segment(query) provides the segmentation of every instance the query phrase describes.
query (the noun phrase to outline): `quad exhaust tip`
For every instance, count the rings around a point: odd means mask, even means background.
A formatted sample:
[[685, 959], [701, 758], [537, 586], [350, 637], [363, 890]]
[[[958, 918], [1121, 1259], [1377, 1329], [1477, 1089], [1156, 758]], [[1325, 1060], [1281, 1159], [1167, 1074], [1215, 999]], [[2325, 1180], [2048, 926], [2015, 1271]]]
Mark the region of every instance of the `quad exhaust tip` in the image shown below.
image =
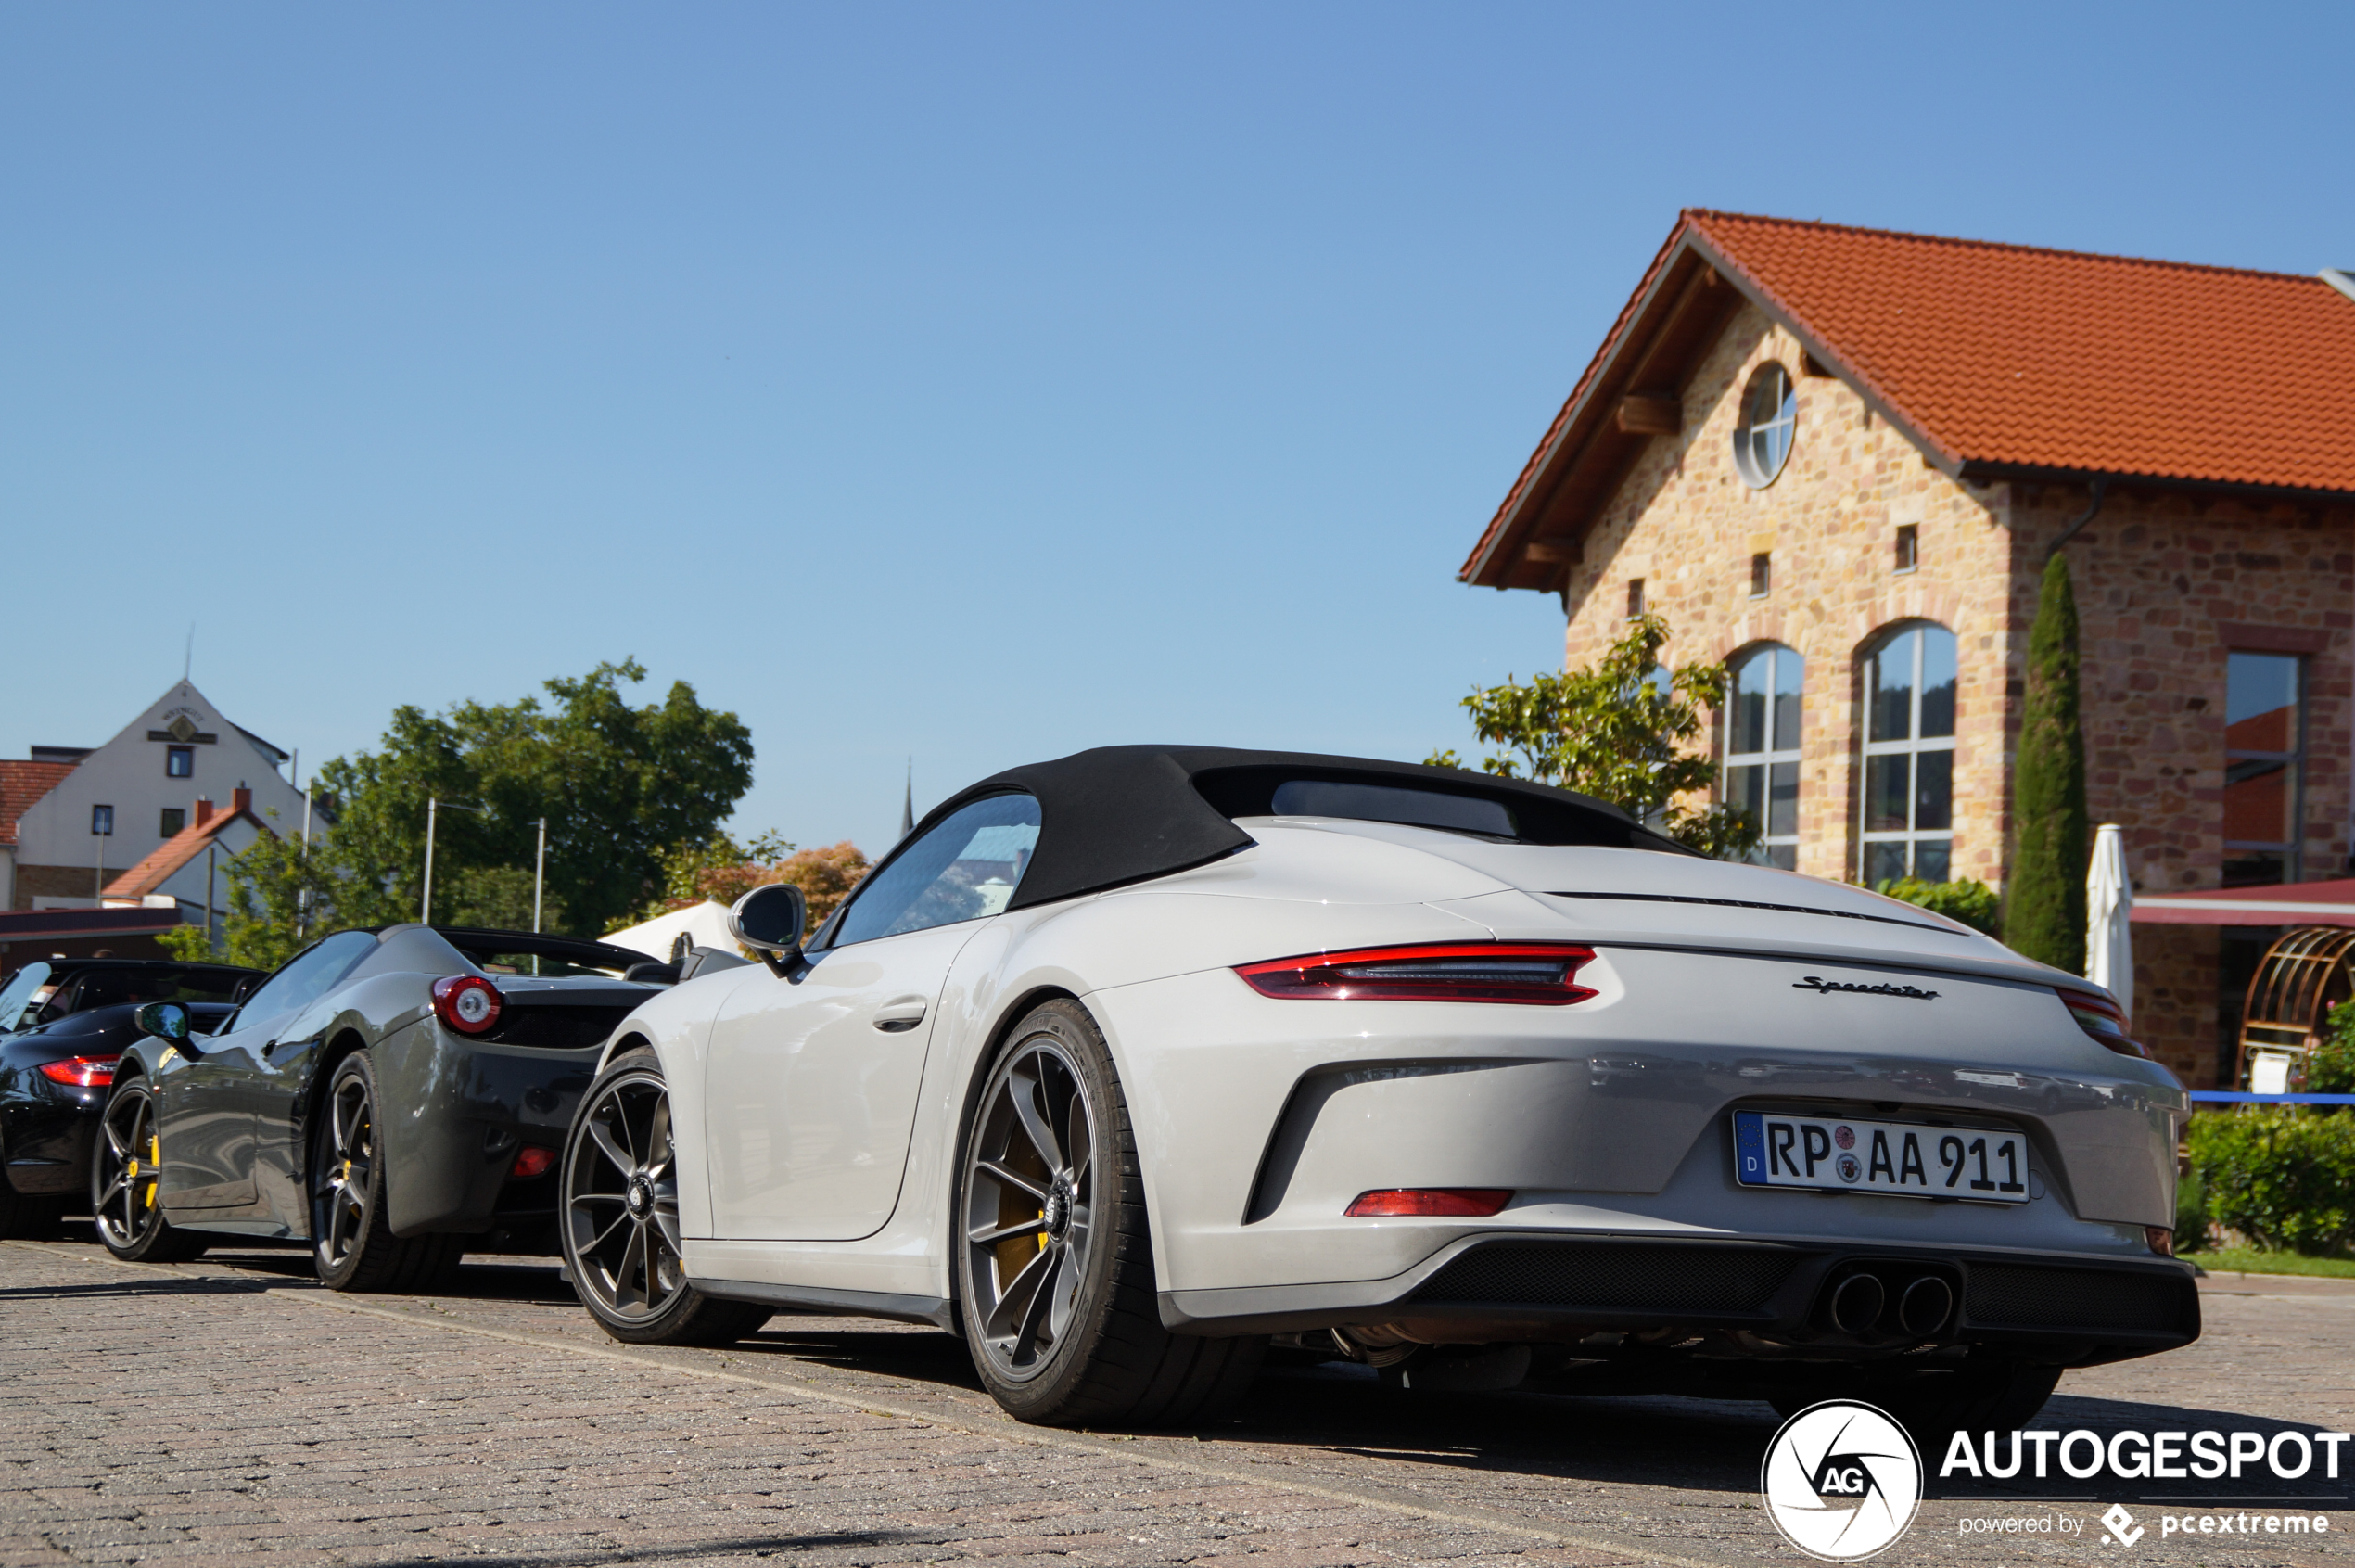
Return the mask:
[[1833, 1326], [1845, 1334], [1861, 1335], [1868, 1332], [1878, 1319], [1885, 1301], [1885, 1292], [1880, 1281], [1871, 1274], [1860, 1272], [1849, 1276], [1835, 1288], [1830, 1299], [1829, 1313]]
[[1892, 1305], [1890, 1288], [1876, 1274], [1860, 1270], [1845, 1277], [1833, 1285], [1827, 1307], [1831, 1326], [1841, 1333], [1857, 1337], [1896, 1333], [1917, 1339], [1934, 1336], [1949, 1320], [1955, 1302], [1953, 1287], [1943, 1277], [1925, 1273], [1902, 1284]]
[[1935, 1333], [1945, 1324], [1953, 1309], [1954, 1296], [1951, 1286], [1941, 1277], [1927, 1275], [1910, 1282], [1899, 1301], [1898, 1317], [1900, 1325], [1909, 1336], [1927, 1337]]

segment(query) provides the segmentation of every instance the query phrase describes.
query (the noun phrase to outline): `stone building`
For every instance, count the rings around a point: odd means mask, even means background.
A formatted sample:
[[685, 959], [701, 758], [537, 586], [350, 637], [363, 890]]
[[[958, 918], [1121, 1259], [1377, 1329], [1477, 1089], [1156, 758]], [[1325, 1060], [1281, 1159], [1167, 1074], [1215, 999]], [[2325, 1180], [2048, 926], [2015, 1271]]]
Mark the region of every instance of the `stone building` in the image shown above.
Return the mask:
[[[1560, 595], [1571, 665], [1588, 663], [1640, 608], [1664, 615], [1675, 635], [1664, 657], [1726, 659], [1736, 689], [1712, 734], [1724, 795], [1760, 809], [1773, 863], [1808, 875], [1875, 883], [1888, 876], [2004, 881], [2026, 649], [2043, 567], [2056, 545], [2069, 553], [2081, 613], [2086, 745], [2093, 817], [2121, 823], [2136, 888], [2159, 893], [2348, 875], [2355, 674], [2355, 281], [2112, 258], [1696, 210], [1684, 213], [1461, 569], [1464, 581]], [[2137, 927], [2135, 1031], [2195, 1086], [2216, 1081], [2257, 947], [2242, 932]]]

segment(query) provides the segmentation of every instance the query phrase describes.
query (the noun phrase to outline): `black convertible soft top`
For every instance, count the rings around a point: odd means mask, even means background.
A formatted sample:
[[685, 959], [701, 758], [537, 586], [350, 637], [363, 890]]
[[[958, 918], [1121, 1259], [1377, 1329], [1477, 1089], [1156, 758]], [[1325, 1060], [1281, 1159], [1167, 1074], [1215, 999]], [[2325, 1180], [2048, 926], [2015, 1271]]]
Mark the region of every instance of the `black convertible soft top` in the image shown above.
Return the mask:
[[1534, 844], [1590, 846], [1693, 853], [1674, 840], [1644, 827], [1623, 810], [1594, 797], [1541, 784], [1443, 767], [1326, 755], [1186, 746], [1124, 746], [1090, 749], [1061, 759], [1008, 769], [953, 796], [928, 813], [910, 840], [954, 810], [987, 795], [1024, 790], [1040, 801], [1041, 830], [1037, 849], [1007, 908], [1026, 908], [1180, 871], [1221, 858], [1254, 843], [1231, 819], [1273, 813], [1272, 797], [1279, 784], [1297, 780], [1360, 783], [1442, 792], [1497, 802], [1511, 811], [1519, 841]]

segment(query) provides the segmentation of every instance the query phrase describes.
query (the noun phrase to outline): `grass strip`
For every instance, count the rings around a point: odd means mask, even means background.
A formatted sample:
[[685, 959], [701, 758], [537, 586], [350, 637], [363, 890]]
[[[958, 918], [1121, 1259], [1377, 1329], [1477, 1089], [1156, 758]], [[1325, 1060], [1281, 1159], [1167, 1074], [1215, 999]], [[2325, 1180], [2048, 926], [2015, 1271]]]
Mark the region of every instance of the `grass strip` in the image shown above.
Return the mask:
[[2311, 1256], [2294, 1253], [2240, 1249], [2220, 1249], [2180, 1255], [2209, 1272], [2234, 1272], [2355, 1279], [2355, 1258]]

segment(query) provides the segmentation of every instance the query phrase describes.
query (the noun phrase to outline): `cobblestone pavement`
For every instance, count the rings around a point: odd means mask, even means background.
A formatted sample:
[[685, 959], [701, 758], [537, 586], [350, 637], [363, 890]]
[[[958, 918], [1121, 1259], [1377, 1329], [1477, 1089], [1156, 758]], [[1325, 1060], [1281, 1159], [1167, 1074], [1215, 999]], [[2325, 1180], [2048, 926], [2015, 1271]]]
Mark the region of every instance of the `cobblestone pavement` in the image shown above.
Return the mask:
[[[1393, 1394], [1350, 1370], [1270, 1370], [1239, 1417], [1190, 1435], [1062, 1433], [1012, 1424], [978, 1390], [960, 1343], [930, 1330], [812, 1317], [779, 1317], [757, 1338], [723, 1351], [641, 1351], [605, 1340], [548, 1265], [472, 1259], [451, 1294], [353, 1298], [319, 1290], [301, 1252], [227, 1251], [176, 1268], [124, 1267], [86, 1243], [0, 1243], [0, 1566], [81, 1562], [397, 1563], [448, 1561], [544, 1568], [615, 1562], [880, 1564], [981, 1560], [996, 1563], [1301, 1565], [1670, 1562], [1710, 1568], [1804, 1562], [1774, 1534], [1755, 1488], [1774, 1414], [1756, 1403], [1518, 1395], [1440, 1400]], [[2039, 1427], [2347, 1431], [2355, 1421], [2355, 1284], [2240, 1276], [2209, 1281], [2205, 1339], [2176, 1355], [2070, 1374]], [[2355, 1556], [2348, 1482], [2276, 1486], [2330, 1500], [2260, 1506], [2324, 1512], [2337, 1530], [2319, 1538], [2163, 1537], [2139, 1482], [2061, 1502], [1995, 1491], [1958, 1498], [1935, 1481], [1910, 1534], [1878, 1562], [2299, 1562]], [[2123, 1500], [2149, 1530], [2132, 1549], [2107, 1546], [2094, 1517]], [[2014, 1516], [2063, 1522], [2052, 1536], [1963, 1535], [1965, 1522]]]

